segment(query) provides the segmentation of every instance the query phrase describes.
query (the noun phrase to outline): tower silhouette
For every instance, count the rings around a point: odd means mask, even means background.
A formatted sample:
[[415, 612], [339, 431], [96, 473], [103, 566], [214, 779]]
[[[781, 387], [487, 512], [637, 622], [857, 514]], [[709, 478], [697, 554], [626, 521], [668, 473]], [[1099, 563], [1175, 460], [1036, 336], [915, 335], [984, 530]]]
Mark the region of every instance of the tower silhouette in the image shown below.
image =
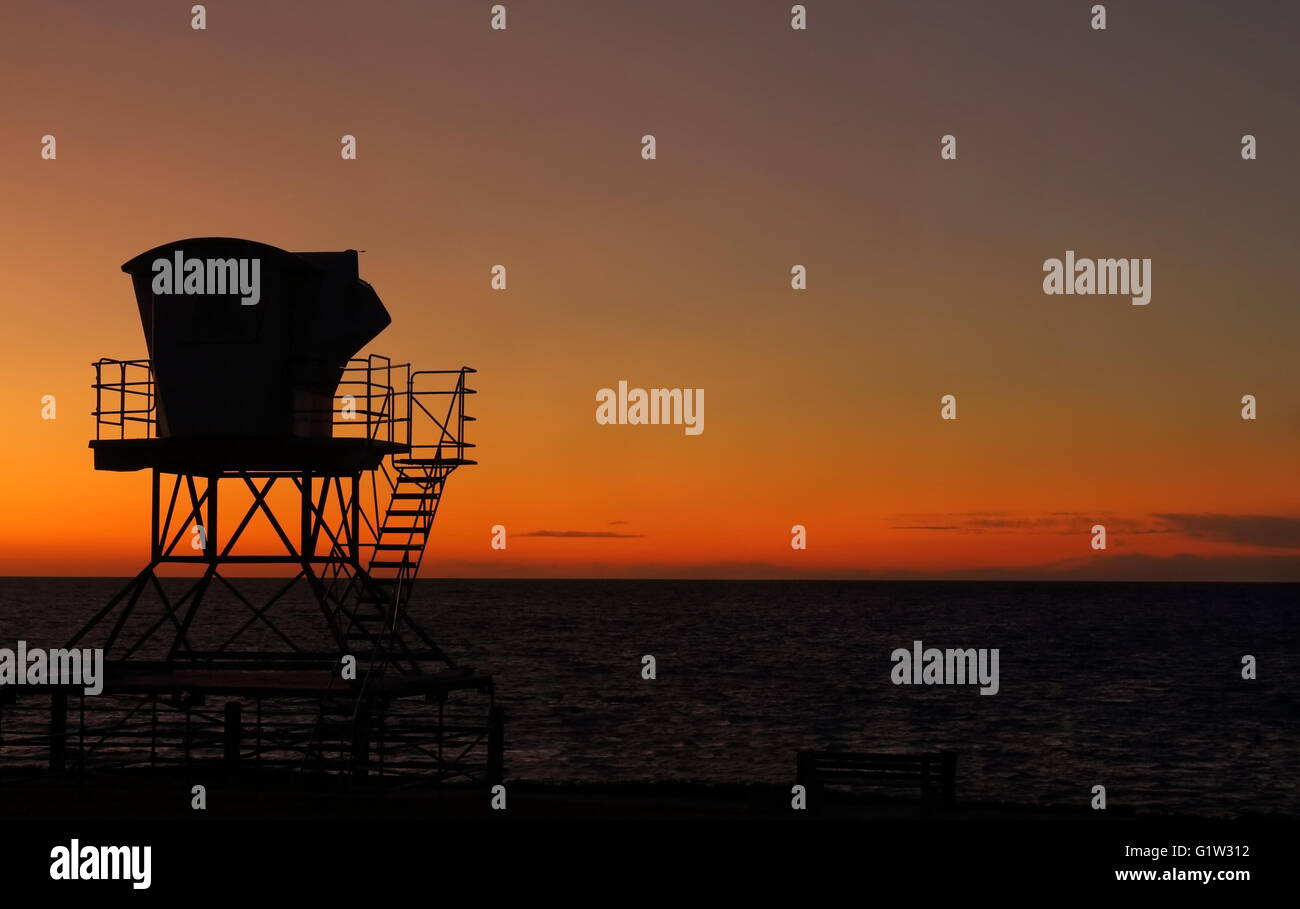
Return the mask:
[[[76, 633], [68, 647], [103, 648], [107, 660], [104, 738], [78, 751], [78, 767], [97, 756], [112, 763], [131, 763], [131, 717], [150, 707], [150, 763], [159, 763], [159, 707], [184, 713], [184, 739], [170, 744], [173, 759], [193, 762], [218, 745], [227, 765], [370, 773], [432, 773], [437, 779], [501, 777], [502, 711], [492, 706], [492, 678], [457, 664], [409, 612], [412, 590], [450, 474], [470, 461], [465, 406], [471, 369], [418, 370], [377, 355], [356, 355], [392, 321], [375, 291], [359, 277], [357, 251], [296, 253], [237, 238], [194, 238], [162, 245], [128, 261], [149, 358], [95, 362], [96, 438], [91, 442], [96, 470], [151, 472], [150, 554], [147, 564]], [[64, 765], [69, 750], [66, 693], [51, 719], [51, 764]], [[275, 581], [235, 577], [250, 567], [292, 575]], [[449, 718], [453, 699], [464, 694], [478, 702]], [[219, 720], [210, 712], [213, 699], [226, 702]], [[183, 582], [159, 573], [188, 571]], [[84, 697], [79, 742], [86, 739]]]

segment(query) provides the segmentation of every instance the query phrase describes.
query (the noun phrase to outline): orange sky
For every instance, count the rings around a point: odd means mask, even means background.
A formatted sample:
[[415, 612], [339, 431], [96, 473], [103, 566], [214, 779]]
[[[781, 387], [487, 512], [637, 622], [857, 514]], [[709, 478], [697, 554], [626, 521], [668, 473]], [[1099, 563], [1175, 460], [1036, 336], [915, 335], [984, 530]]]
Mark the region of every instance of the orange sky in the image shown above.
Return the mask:
[[[145, 356], [124, 260], [163, 242], [191, 236], [241, 236], [294, 250], [365, 249], [360, 265], [395, 319], [370, 349], [427, 368], [476, 366], [478, 466], [453, 476], [425, 573], [465, 576], [1090, 577], [1300, 579], [1300, 400], [1296, 255], [1299, 139], [1290, 92], [1298, 76], [1282, 7], [1248, 16], [1223, 3], [1143, 3], [1094, 34], [1070, 4], [818, 3], [808, 33], [790, 31], [781, 4], [516, 3], [501, 34], [476, 4], [212, 4], [205, 33], [174, 3], [29, 5], [0, 38], [6, 93], [0, 127], [5, 346], [0, 377], [12, 403], [0, 448], [0, 574], [119, 575], [142, 568], [147, 552], [148, 476], [91, 470], [92, 360]], [[1123, 296], [1043, 296], [1042, 261], [1065, 252], [1153, 259], [1153, 302], [1136, 308]], [[623, 378], [633, 385], [706, 389], [706, 430], [596, 425], [594, 392]], [[489, 549], [489, 527], [503, 523], [511, 535], [505, 553]], [[1093, 553], [1088, 530], [1106, 523], [1111, 549]], [[1259, 161], [1239, 159], [1244, 132], [1259, 136]], [[958, 420], [939, 420], [940, 395], [958, 396]], [[507, 265], [509, 290], [489, 290], [489, 268]], [[339, 159], [341, 135], [358, 136], [358, 161]], [[941, 135], [958, 136], [958, 160], [939, 160]], [[808, 267], [808, 291], [788, 287], [794, 263]], [[1259, 420], [1239, 419], [1244, 393], [1259, 399]], [[40, 160], [41, 135], [57, 136], [58, 160]], [[39, 419], [43, 394], [57, 395], [58, 420]], [[656, 134], [658, 160], [641, 160], [639, 138]], [[808, 550], [789, 548], [794, 523], [808, 526]], [[626, 534], [618, 537], [529, 536], [541, 531]]]

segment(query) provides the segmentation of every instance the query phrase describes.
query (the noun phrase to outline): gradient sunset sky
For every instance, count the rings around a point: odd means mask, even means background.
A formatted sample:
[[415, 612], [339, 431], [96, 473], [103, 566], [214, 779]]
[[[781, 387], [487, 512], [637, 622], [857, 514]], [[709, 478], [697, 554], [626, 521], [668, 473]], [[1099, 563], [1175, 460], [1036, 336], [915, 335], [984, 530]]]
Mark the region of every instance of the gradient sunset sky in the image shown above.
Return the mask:
[[[1109, 2], [1107, 31], [1089, 28], [1091, 2], [808, 2], [809, 30], [790, 30], [788, 1], [507, 0], [509, 29], [489, 30], [489, 2], [274, 3], [208, 3], [208, 30], [192, 31], [188, 2], [7, 4], [0, 27], [3, 340], [0, 380], [12, 405], [0, 431], [0, 575], [133, 574], [147, 560], [148, 475], [92, 471], [92, 361], [146, 355], [124, 261], [163, 242], [194, 236], [241, 236], [296, 251], [352, 249], [395, 321], [369, 349], [426, 368], [476, 366], [478, 466], [452, 476], [423, 573], [466, 577], [926, 577], [1300, 580], [1300, 232], [1300, 137], [1295, 98], [1300, 9], [1294, 2]], [[1044, 296], [1042, 262], [1070, 249], [1080, 256], [1152, 258], [1153, 300], [1143, 308], [1120, 296]], [[705, 388], [705, 430], [597, 425], [594, 393], [623, 379], [635, 386]], [[941, 395], [957, 395], [958, 420], [939, 420]], [[509, 549], [489, 549], [491, 525], [507, 525]], [[1092, 524], [1108, 526], [1109, 550], [1090, 549]], [[489, 268], [508, 267], [509, 290], [491, 291]], [[357, 136], [359, 160], [340, 159], [341, 135]], [[808, 550], [790, 549], [791, 525], [808, 527]], [[942, 135], [957, 136], [958, 160], [939, 159]], [[1259, 419], [1241, 420], [1241, 395], [1257, 396]], [[790, 289], [790, 267], [807, 266], [808, 290]], [[1259, 160], [1241, 160], [1244, 133], [1258, 137]], [[656, 135], [658, 160], [641, 160], [640, 138]], [[40, 419], [44, 394], [57, 395], [58, 420]], [[58, 160], [41, 160], [42, 135], [56, 135]]]

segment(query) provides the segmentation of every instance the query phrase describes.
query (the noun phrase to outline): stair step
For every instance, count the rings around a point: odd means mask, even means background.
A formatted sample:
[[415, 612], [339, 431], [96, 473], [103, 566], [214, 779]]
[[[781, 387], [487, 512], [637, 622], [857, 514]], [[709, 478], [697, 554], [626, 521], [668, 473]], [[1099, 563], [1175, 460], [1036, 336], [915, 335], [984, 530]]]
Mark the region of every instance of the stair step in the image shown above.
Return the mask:
[[396, 509], [387, 511], [388, 516], [415, 516], [432, 517], [434, 512], [426, 510], [414, 510]]
[[385, 525], [380, 527], [380, 534], [389, 533], [419, 533], [424, 534], [428, 532], [429, 528], [427, 525], [395, 526]]
[[373, 560], [371, 563], [371, 568], [406, 567], [415, 567], [417, 563], [413, 561], [405, 560], [400, 561], [384, 560]]
[[413, 493], [404, 493], [394, 492], [391, 497], [393, 499], [435, 499], [439, 498], [439, 493], [432, 491]]
[[437, 476], [410, 475], [404, 474], [397, 478], [396, 483], [434, 484], [442, 483], [444, 478]]
[[422, 550], [425, 544], [376, 544], [375, 548], [378, 550]]

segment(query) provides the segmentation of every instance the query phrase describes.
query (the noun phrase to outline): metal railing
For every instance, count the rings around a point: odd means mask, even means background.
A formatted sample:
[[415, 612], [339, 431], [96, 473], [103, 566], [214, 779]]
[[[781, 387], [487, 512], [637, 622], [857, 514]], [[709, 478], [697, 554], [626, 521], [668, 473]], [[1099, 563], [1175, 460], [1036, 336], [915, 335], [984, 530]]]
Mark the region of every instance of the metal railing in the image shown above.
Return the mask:
[[156, 423], [156, 403], [152, 368], [149, 359], [129, 360], [117, 360], [102, 358], [93, 364], [95, 371], [95, 398], [96, 440], [108, 438], [154, 438]]
[[[383, 355], [371, 354], [364, 358], [351, 358], [344, 367], [332, 401], [326, 406], [298, 406], [292, 411], [295, 425], [328, 419], [333, 438], [361, 438], [407, 446], [413, 456], [465, 460], [466, 450], [475, 446], [465, 441], [465, 424], [476, 419], [465, 412], [465, 395], [477, 393], [466, 385], [466, 376], [475, 372], [472, 368], [412, 371], [410, 363], [394, 364]], [[151, 360], [117, 360], [103, 357], [94, 363], [96, 439], [149, 439], [157, 437], [157, 397]]]
[[[466, 386], [466, 377], [477, 372], [468, 366], [455, 370], [424, 370], [411, 373], [408, 380], [407, 401], [408, 413], [416, 419], [408, 418], [406, 443], [413, 458], [418, 458], [428, 451], [434, 458], [464, 460], [468, 449], [476, 447], [465, 441], [465, 424], [476, 419], [465, 412], [465, 395], [476, 394], [476, 390]], [[435, 387], [420, 387], [423, 383]]]
[[451, 691], [434, 705], [422, 696], [397, 697], [384, 702], [366, 726], [366, 749], [358, 756], [350, 727], [326, 744], [313, 739], [319, 722], [316, 698], [249, 693], [190, 697], [160, 691], [85, 697], [77, 692], [55, 691], [40, 695], [24, 694], [0, 705], [0, 782], [45, 782], [50, 771], [74, 774], [151, 767], [184, 766], [222, 767], [229, 771], [305, 771], [326, 775], [355, 775], [359, 770], [381, 776], [422, 778], [431, 783], [486, 780], [501, 763], [501, 717], [489, 702], [486, 710]]
[[[406, 432], [399, 427], [409, 420], [409, 406], [402, 401], [410, 364], [392, 364], [390, 358], [372, 353], [365, 358], [351, 358], [344, 368], [330, 408], [319, 412], [329, 413], [333, 437], [365, 438], [374, 441], [400, 442]], [[300, 408], [297, 413], [308, 412]]]

